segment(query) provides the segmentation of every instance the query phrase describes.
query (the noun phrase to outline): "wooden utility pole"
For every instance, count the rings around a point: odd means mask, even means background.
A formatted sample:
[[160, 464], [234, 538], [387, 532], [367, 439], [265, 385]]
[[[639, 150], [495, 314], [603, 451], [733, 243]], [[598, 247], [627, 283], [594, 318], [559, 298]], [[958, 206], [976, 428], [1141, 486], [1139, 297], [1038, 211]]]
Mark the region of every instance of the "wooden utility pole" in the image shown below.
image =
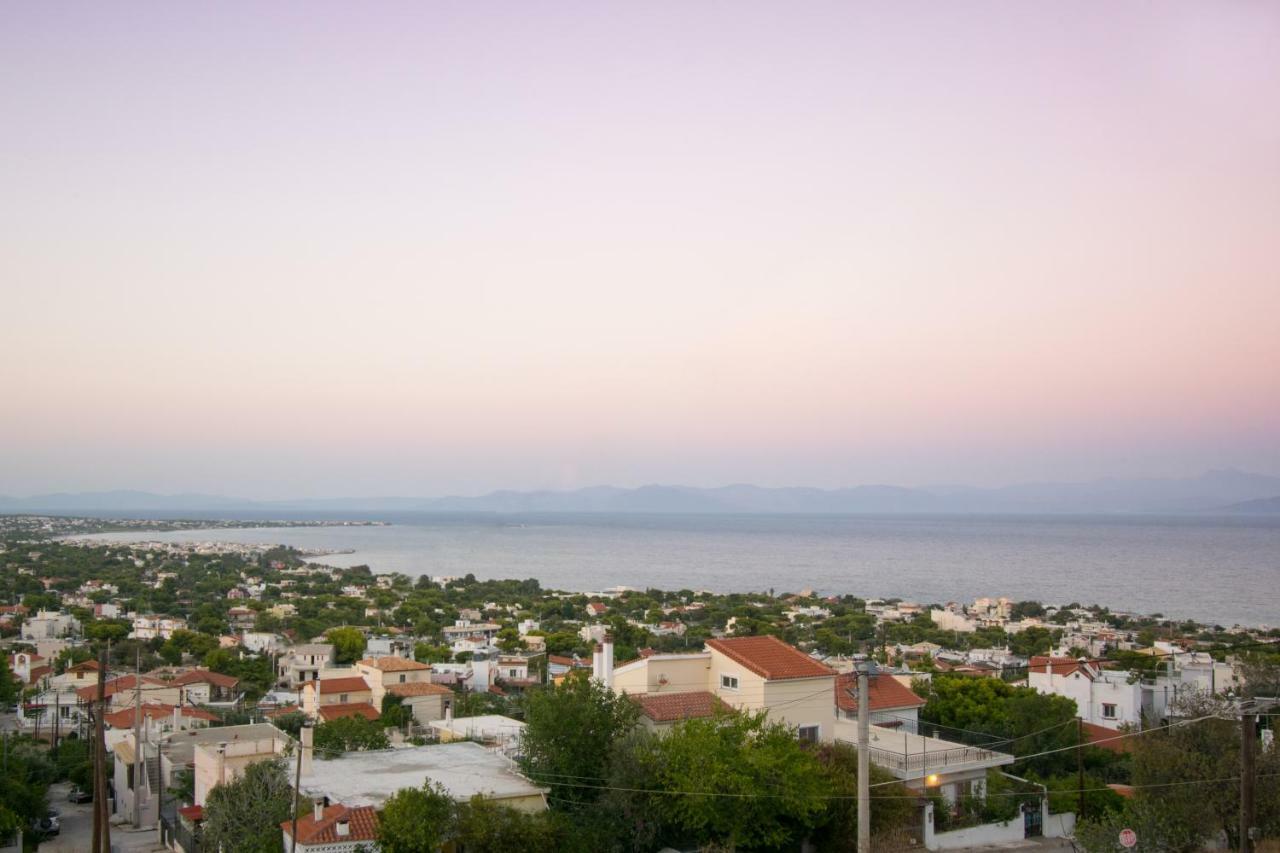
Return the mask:
[[1241, 791], [1239, 832], [1240, 836], [1239, 850], [1243, 853], [1252, 853], [1254, 847], [1250, 833], [1254, 825], [1255, 817], [1255, 752], [1257, 712], [1251, 704], [1243, 710], [1241, 718]]
[[141, 807], [142, 775], [145, 771], [141, 733], [142, 712], [141, 699], [140, 656], [140, 643], [135, 648], [136, 655], [135, 668], [134, 713], [134, 757], [133, 780], [133, 821], [135, 829], [141, 829]]
[[1085, 739], [1082, 718], [1077, 717], [1077, 728], [1078, 740], [1076, 752], [1077, 765], [1078, 805], [1077, 822], [1084, 820], [1085, 816], [1085, 792], [1083, 759]]
[[109, 653], [105, 650], [100, 653], [97, 689], [97, 698], [91, 709], [94, 731], [94, 796], [92, 853], [110, 853], [110, 838], [109, 815], [107, 808], [108, 789], [106, 775], [104, 718], [105, 710], [105, 686]]
[[858, 742], [857, 791], [857, 853], [871, 853], [870, 801], [869, 722], [869, 676], [872, 664], [870, 658], [865, 657], [855, 664], [859, 695], [857, 725]]
[[[300, 783], [303, 760], [303, 733], [300, 729], [298, 740], [296, 742], [297, 749], [293, 806], [290, 853], [295, 853], [297, 845], [297, 830], [300, 802]], [[309, 724], [304, 722], [304, 728], [309, 728]]]

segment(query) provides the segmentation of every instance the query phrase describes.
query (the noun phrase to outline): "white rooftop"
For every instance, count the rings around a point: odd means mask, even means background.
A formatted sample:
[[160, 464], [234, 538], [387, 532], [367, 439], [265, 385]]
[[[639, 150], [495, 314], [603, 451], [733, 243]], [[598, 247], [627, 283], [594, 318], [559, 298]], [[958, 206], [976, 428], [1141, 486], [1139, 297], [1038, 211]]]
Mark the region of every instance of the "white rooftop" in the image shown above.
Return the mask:
[[476, 716], [455, 718], [451, 720], [438, 720], [428, 723], [433, 729], [446, 730], [458, 737], [467, 737], [481, 739], [504, 739], [520, 737], [525, 727], [525, 723], [503, 715], [482, 715]]
[[329, 761], [318, 757], [313, 761], [311, 773], [302, 777], [300, 791], [309, 796], [325, 796], [350, 807], [371, 805], [380, 808], [391, 795], [403, 788], [419, 788], [428, 780], [441, 784], [455, 800], [465, 800], [477, 794], [500, 799], [541, 795], [546, 789], [538, 787], [514, 771], [508, 760], [472, 741], [385, 750], [349, 753]]

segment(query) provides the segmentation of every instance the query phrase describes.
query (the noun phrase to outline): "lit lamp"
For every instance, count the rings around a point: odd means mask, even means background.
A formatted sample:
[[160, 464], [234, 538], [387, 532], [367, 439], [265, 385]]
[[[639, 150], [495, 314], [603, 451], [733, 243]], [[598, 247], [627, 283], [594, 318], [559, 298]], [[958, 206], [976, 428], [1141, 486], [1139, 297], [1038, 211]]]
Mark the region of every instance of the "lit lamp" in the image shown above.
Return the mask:
[[930, 774], [925, 777], [925, 783], [927, 787], [936, 787], [939, 783], [939, 778], [937, 774]]

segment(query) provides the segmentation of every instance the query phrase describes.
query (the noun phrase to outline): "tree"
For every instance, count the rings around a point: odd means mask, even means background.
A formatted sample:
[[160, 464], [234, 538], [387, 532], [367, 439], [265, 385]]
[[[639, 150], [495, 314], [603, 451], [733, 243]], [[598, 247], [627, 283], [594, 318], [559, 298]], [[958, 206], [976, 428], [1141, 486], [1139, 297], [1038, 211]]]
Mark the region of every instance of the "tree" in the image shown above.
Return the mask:
[[557, 851], [563, 849], [548, 812], [534, 814], [523, 812], [496, 802], [481, 795], [475, 795], [468, 801], [456, 805], [456, 840], [469, 853], [505, 853], [518, 850], [533, 853]]
[[[814, 835], [813, 841], [820, 851], [855, 853], [857, 837], [857, 749], [849, 745], [834, 743], [825, 745], [817, 750], [817, 757], [828, 785], [827, 815], [823, 824]], [[896, 783], [896, 777], [873, 763], [870, 776], [875, 796], [871, 811], [873, 837], [884, 837], [914, 827], [917, 812], [915, 802], [906, 788]], [[873, 849], [889, 849], [891, 844], [873, 844]]]
[[8, 655], [0, 655], [0, 703], [6, 707], [15, 702], [21, 689], [19, 683], [11, 672], [8, 662]]
[[329, 630], [326, 636], [327, 641], [334, 646], [336, 663], [340, 665], [347, 665], [352, 664], [361, 658], [366, 646], [366, 639], [363, 633], [356, 627], [340, 627]]
[[327, 757], [333, 757], [338, 753], [353, 751], [377, 750], [389, 748], [390, 744], [381, 721], [368, 719], [359, 715], [353, 715], [322, 723], [314, 728], [314, 747]]
[[796, 846], [824, 821], [828, 783], [816, 755], [798, 742], [793, 731], [781, 722], [770, 722], [764, 713], [731, 713], [677, 723], [667, 735], [654, 739], [652, 775], [660, 790], [707, 792], [706, 796], [658, 796], [653, 803], [664, 823], [700, 844], [720, 844], [732, 849], [736, 847], [782, 849]]
[[596, 800], [599, 791], [572, 783], [584, 779], [601, 779], [606, 778], [611, 747], [615, 740], [634, 726], [638, 717], [638, 707], [624, 695], [619, 695], [587, 678], [577, 676], [567, 678], [558, 686], [528, 692], [526, 697], [525, 726], [521, 767], [535, 781], [550, 787], [554, 801], [572, 806]]
[[240, 778], [212, 789], [207, 796], [204, 808], [204, 848], [211, 850], [225, 849], [253, 853], [279, 853], [282, 849], [281, 824], [292, 816], [293, 795], [284, 763], [278, 759], [249, 764]]
[[413, 716], [411, 708], [404, 705], [404, 697], [387, 692], [383, 697], [381, 705], [381, 723], [384, 727], [401, 729], [411, 721]]
[[380, 816], [378, 830], [378, 842], [383, 853], [418, 853], [437, 849], [454, 835], [454, 802], [444, 789], [438, 785], [428, 782], [421, 788], [403, 788], [388, 799]]
[[[1224, 831], [1233, 849], [1238, 845], [1239, 784], [1213, 780], [1232, 780], [1240, 775], [1240, 725], [1228, 716], [1232, 709], [1224, 699], [1197, 694], [1177, 702], [1177, 716], [1185, 721], [1163, 729], [1154, 729], [1131, 740], [1132, 776], [1136, 791], [1119, 812], [1086, 822], [1077, 832], [1088, 850], [1112, 850], [1118, 829], [1129, 825], [1138, 833], [1139, 850], [1194, 851]], [[1265, 838], [1280, 835], [1280, 750], [1257, 751], [1255, 800], [1257, 824]]]
[[452, 661], [453, 651], [447, 646], [420, 642], [415, 644], [414, 651], [415, 660], [422, 663], [435, 663]]

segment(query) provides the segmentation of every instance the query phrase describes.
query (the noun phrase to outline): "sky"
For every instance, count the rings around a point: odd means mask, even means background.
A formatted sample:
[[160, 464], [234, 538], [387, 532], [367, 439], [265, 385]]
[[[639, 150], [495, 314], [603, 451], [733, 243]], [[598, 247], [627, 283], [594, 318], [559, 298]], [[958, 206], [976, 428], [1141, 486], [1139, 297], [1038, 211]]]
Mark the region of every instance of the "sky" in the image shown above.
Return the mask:
[[4, 3], [0, 21], [0, 495], [125, 488], [263, 498], [451, 494], [603, 484], [917, 485], [1189, 474], [1224, 465], [1280, 475], [1280, 3], [1269, 2], [674, 2], [636, 3]]

